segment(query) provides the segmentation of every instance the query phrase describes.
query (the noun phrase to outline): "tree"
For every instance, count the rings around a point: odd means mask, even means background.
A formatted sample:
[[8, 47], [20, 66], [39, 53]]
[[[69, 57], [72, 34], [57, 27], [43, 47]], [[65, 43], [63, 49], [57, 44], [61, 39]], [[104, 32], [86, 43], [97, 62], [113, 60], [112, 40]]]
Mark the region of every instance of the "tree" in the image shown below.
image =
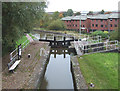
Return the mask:
[[100, 14], [104, 14], [106, 12], [103, 10], [101, 10]]
[[65, 27], [64, 22], [59, 19], [53, 21], [49, 24], [48, 29], [53, 30], [62, 30], [66, 29], [66, 25]]
[[63, 17], [63, 13], [60, 13], [59, 16], [59, 18], [62, 18]]
[[73, 10], [72, 9], [68, 9], [67, 12], [67, 16], [72, 16], [73, 14]]
[[75, 15], [80, 15], [82, 13], [79, 12], [77, 12], [73, 15], [77, 16]]
[[89, 11], [88, 15], [93, 15], [93, 11]]
[[57, 11], [55, 12], [54, 12], [52, 16], [53, 20], [55, 20], [59, 19], [59, 12]]
[[25, 33], [23, 32], [28, 32], [32, 30], [34, 26], [36, 21], [39, 20], [43, 16], [44, 12], [44, 8], [46, 7], [46, 3], [44, 2], [29, 3], [27, 2], [3, 2], [2, 5], [2, 43], [3, 55], [5, 54], [3, 53], [10, 51], [14, 48], [15, 48], [16, 41]]
[[67, 12], [64, 12], [63, 15], [65, 18], [67, 16]]
[[39, 23], [40, 27], [47, 28], [47, 27], [52, 20], [52, 16], [47, 13], [45, 13], [40, 21], [40, 25]]

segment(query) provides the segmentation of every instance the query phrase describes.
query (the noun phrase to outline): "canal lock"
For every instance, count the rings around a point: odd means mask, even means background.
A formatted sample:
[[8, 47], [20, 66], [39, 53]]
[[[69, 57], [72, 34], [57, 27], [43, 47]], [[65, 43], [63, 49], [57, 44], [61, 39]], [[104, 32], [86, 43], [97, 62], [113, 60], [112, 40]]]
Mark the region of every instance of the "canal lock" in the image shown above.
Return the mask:
[[[74, 48], [51, 48], [50, 51], [49, 55], [46, 62], [43, 76], [40, 78], [42, 78], [40, 83], [39, 84], [39, 89], [72, 89], [72, 90], [76, 89], [75, 79], [74, 76], [72, 67], [71, 56], [76, 54]], [[56, 51], [58, 53], [55, 53], [55, 49]], [[64, 53], [65, 52], [67, 53]], [[61, 66], [63, 67], [60, 67]], [[56, 72], [53, 72], [54, 71]], [[60, 75], [57, 75], [58, 74]]]

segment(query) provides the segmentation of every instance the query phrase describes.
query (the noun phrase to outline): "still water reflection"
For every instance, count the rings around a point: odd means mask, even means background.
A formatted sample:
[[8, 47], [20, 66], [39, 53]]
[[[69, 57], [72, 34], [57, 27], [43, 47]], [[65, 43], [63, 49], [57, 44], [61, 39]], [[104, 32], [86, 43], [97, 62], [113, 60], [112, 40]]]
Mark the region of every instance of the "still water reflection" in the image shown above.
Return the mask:
[[[71, 68], [70, 55], [68, 54], [67, 53], [64, 57], [64, 54], [60, 54], [60, 53], [55, 56], [53, 52], [51, 55], [50, 53], [50, 57], [49, 62], [47, 66], [43, 82], [42, 81], [41, 89], [74, 89], [73, 79], [72, 77]], [[59, 49], [56, 50], [59, 52]]]

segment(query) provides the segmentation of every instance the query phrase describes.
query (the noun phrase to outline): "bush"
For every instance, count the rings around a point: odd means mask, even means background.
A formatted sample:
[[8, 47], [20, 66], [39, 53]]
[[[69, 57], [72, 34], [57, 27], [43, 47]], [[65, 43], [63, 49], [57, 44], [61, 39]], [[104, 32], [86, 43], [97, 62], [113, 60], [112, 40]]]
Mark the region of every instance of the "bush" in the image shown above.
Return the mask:
[[104, 31], [105, 34], [108, 34], [108, 31]]
[[64, 21], [62, 21], [58, 19], [59, 20], [55, 20], [50, 23], [48, 27], [48, 29], [53, 30], [65, 30], [66, 28], [66, 27], [63, 22]]
[[108, 36], [108, 35], [105, 31], [105, 33], [99, 30], [94, 32], [90, 35], [96, 36], [99, 35], [103, 38], [107, 38]]
[[118, 36], [118, 32], [119, 34], [120, 32], [117, 31], [119, 30], [114, 30], [116, 31], [111, 31], [110, 34], [110, 40], [119, 40], [120, 42], [120, 36]]

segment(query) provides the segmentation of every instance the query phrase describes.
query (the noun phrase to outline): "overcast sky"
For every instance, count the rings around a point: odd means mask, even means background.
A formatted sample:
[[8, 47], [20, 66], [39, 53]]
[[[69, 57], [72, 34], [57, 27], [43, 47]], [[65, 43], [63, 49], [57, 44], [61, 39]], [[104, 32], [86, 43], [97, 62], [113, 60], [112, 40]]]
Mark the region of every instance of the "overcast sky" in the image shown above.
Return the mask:
[[68, 9], [72, 9], [74, 11], [101, 11], [103, 9], [106, 11], [111, 11], [118, 10], [118, 3], [120, 0], [46, 0], [49, 2], [48, 7], [46, 10], [46, 12], [62, 11], [67, 11]]

